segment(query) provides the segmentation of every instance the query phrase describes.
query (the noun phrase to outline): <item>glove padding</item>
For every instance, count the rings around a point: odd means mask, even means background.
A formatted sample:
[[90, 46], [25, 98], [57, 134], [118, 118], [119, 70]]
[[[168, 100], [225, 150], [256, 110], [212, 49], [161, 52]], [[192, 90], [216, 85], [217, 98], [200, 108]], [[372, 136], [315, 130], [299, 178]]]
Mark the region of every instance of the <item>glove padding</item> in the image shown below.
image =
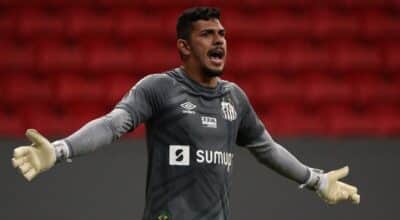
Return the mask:
[[335, 204], [341, 201], [348, 200], [355, 204], [360, 204], [360, 196], [358, 193], [358, 189], [354, 186], [345, 183], [338, 180], [343, 178], [347, 176], [349, 172], [349, 167], [347, 166], [340, 169], [331, 171], [323, 175], [326, 180], [320, 187], [317, 191], [317, 193], [323, 200], [329, 204]]
[[53, 167], [56, 161], [56, 153], [54, 148], [52, 144], [44, 137], [38, 132], [34, 129], [28, 129], [25, 134], [32, 143], [33, 144], [29, 146], [25, 146], [17, 147], [14, 151], [12, 162], [14, 168], [19, 168], [23, 176], [29, 181], [39, 174]]

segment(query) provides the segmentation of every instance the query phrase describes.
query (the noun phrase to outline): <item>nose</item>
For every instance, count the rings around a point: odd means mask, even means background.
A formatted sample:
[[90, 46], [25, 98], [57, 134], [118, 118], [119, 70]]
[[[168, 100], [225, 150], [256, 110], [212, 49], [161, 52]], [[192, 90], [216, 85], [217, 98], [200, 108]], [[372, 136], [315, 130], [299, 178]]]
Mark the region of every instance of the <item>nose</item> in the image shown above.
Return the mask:
[[224, 44], [224, 37], [221, 36], [217, 34], [214, 38], [214, 40], [213, 44], [217, 46], [220, 46]]

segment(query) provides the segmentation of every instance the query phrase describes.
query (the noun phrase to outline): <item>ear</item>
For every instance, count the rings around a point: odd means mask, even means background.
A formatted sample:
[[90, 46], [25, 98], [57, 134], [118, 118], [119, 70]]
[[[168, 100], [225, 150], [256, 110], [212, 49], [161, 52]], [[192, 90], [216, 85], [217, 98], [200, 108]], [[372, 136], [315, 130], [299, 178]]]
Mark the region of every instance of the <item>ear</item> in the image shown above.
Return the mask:
[[177, 42], [177, 47], [181, 54], [185, 56], [186, 56], [190, 55], [191, 51], [191, 49], [187, 41], [182, 39], [178, 39]]

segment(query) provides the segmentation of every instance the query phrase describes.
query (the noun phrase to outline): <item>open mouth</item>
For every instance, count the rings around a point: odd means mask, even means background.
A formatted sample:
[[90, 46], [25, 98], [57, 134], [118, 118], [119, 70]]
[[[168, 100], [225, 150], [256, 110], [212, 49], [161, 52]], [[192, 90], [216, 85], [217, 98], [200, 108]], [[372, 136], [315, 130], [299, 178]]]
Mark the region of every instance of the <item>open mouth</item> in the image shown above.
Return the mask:
[[209, 54], [207, 54], [211, 61], [216, 64], [222, 64], [223, 59], [225, 55], [225, 51], [221, 48], [214, 48], [216, 49], [212, 49], [207, 53]]

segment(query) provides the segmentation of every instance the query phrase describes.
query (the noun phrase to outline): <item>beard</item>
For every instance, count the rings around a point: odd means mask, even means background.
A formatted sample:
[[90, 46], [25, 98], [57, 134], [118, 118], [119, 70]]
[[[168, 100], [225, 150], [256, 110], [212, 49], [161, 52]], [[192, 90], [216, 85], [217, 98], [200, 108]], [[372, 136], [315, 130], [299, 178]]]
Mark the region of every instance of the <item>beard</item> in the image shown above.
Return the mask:
[[223, 70], [214, 70], [209, 68], [205, 66], [202, 66], [202, 73], [208, 77], [217, 77], [222, 75], [223, 74]]
[[[193, 54], [198, 63], [199, 63], [198, 66], [201, 70], [201, 71], [205, 76], [210, 77], [218, 77], [222, 75], [223, 73], [223, 67], [221, 70], [217, 69], [212, 69], [208, 67], [205, 60], [202, 60], [201, 53], [197, 53], [195, 50]], [[208, 59], [208, 54], [207, 57], [206, 59]]]

